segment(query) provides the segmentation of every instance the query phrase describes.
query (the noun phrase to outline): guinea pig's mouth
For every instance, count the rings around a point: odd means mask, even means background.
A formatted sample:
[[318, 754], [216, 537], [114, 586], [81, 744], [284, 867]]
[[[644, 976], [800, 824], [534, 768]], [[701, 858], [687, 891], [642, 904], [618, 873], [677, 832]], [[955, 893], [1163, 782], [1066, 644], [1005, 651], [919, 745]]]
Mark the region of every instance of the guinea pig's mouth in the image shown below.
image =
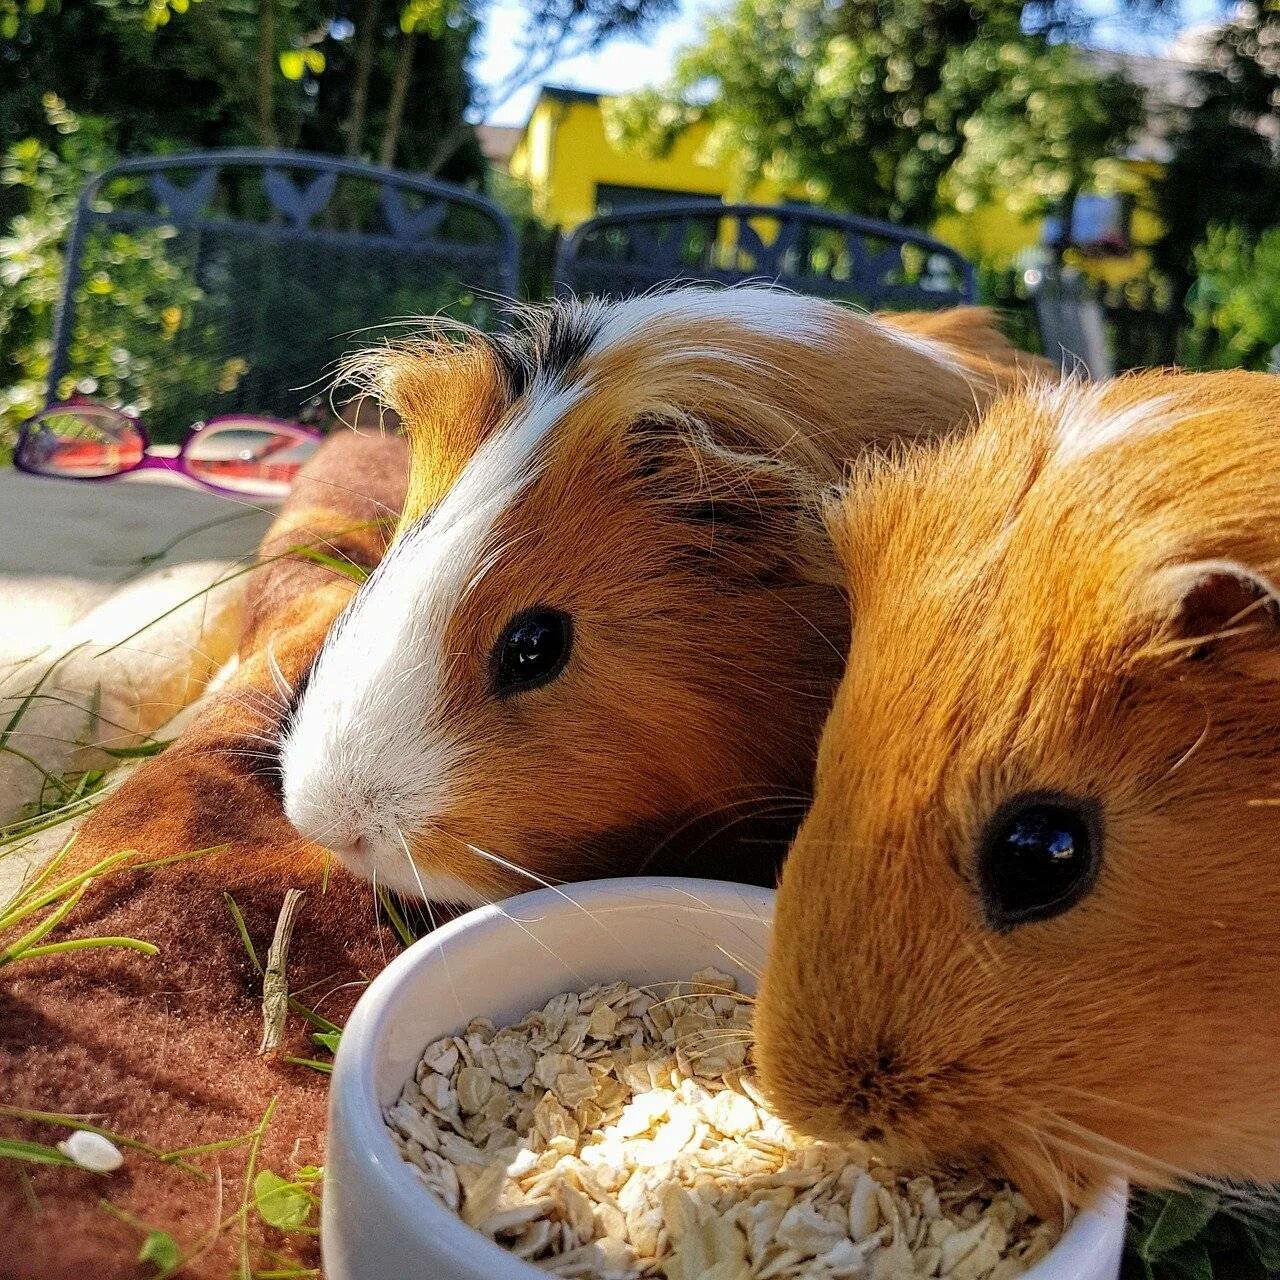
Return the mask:
[[472, 907], [486, 905], [494, 896], [484, 891], [478, 879], [460, 857], [449, 855], [448, 848], [454, 843], [435, 830], [406, 838], [400, 831], [366, 828], [343, 833], [343, 839], [330, 838], [323, 843], [348, 870], [382, 888], [408, 899]]
[[927, 1102], [918, 1093], [921, 1081], [872, 1075], [855, 1077], [836, 1097], [796, 1097], [794, 1091], [764, 1080], [764, 1092], [775, 1112], [799, 1133], [846, 1147], [862, 1147], [871, 1157], [901, 1171], [923, 1171], [944, 1166], [977, 1171], [1006, 1181], [1023, 1194], [1036, 1214], [1044, 1220], [1060, 1219], [1067, 1204], [1084, 1204], [1107, 1173], [1093, 1161], [1065, 1157], [1030, 1126], [1016, 1121], [1013, 1100], [993, 1110], [990, 1101], [966, 1101], [959, 1093]]

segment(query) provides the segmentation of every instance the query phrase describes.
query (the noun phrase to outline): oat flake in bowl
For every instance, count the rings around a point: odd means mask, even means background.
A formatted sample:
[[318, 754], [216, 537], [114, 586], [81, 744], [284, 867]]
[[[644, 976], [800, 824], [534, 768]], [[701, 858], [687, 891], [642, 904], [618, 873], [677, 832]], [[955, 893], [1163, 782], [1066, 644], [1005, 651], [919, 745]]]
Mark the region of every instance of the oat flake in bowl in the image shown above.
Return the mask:
[[386, 1119], [396, 1144], [429, 1189], [468, 1224], [553, 1275], [616, 1280], [663, 1275], [668, 1280], [783, 1280], [794, 1278], [1009, 1280], [1050, 1252], [1061, 1229], [1035, 1219], [1019, 1193], [974, 1174], [903, 1176], [857, 1152], [801, 1138], [768, 1111], [752, 1080], [748, 1062], [751, 1005], [730, 976], [706, 968], [687, 982], [638, 988], [621, 981], [558, 995], [511, 1027], [476, 1018], [458, 1035], [431, 1043]]

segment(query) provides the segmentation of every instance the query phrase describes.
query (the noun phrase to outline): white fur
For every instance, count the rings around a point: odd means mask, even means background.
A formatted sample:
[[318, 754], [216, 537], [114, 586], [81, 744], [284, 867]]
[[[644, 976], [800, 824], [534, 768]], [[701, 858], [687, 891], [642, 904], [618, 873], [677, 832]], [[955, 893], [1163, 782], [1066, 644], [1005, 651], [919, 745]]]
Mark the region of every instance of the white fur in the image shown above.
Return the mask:
[[[434, 513], [396, 542], [339, 620], [324, 645], [281, 751], [285, 813], [302, 835], [336, 850], [358, 872], [407, 893], [420, 892], [402, 837], [424, 830], [450, 803], [452, 773], [468, 751], [465, 738], [442, 714], [449, 659], [442, 645], [453, 610], [486, 559], [494, 525], [537, 472], [537, 449], [555, 425], [588, 390], [581, 380], [568, 388], [534, 384], [525, 412], [479, 447]], [[429, 894], [459, 901], [460, 884], [442, 885], [422, 874]], [[351, 852], [358, 839], [364, 842], [363, 853]]]
[[649, 294], [610, 305], [588, 353], [596, 357], [613, 346], [636, 339], [655, 321], [670, 319], [731, 322], [760, 335], [804, 343], [818, 343], [833, 336], [829, 310], [833, 304], [776, 289], [751, 285], [727, 289], [689, 288]]
[[[727, 289], [689, 288], [651, 294], [613, 304], [605, 311], [603, 323], [588, 352], [596, 357], [611, 347], [639, 338], [653, 322], [669, 319], [730, 322], [759, 335], [812, 346], [835, 340], [838, 333], [832, 313], [837, 304], [766, 286], [741, 286]], [[946, 342], [903, 331], [873, 315], [860, 313], [863, 320], [887, 339], [954, 373], [967, 376], [967, 371]], [[707, 353], [724, 358], [724, 349], [708, 349]]]
[[1112, 410], [1105, 402], [1112, 385], [1104, 382], [1086, 386], [1069, 380], [1058, 385], [1041, 388], [1038, 393], [1040, 407], [1056, 419], [1057, 444], [1056, 457], [1061, 462], [1070, 463], [1122, 440], [1167, 429], [1182, 420], [1184, 415], [1171, 411], [1176, 399], [1171, 395], [1160, 395]]
[[957, 358], [953, 350], [944, 342], [926, 336], [903, 331], [873, 315], [866, 315], [865, 319], [884, 336], [898, 345], [926, 358], [932, 362], [967, 378], [968, 372]]

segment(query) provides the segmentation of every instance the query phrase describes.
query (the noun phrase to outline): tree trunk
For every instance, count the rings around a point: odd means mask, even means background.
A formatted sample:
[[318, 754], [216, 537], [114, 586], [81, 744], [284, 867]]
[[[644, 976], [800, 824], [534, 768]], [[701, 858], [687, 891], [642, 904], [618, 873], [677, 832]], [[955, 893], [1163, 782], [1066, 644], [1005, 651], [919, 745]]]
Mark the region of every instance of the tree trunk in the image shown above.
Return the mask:
[[1065, 261], [1066, 251], [1072, 247], [1074, 231], [1073, 227], [1075, 206], [1080, 187], [1074, 183], [1064, 196], [1061, 205], [1059, 232], [1052, 247], [1054, 263], [1060, 277]]
[[443, 167], [455, 154], [468, 136], [469, 126], [463, 121], [451, 128], [437, 147], [425, 171], [428, 176], [435, 177]]
[[263, 147], [273, 147], [278, 143], [274, 122], [273, 91], [276, 59], [275, 40], [275, 19], [274, 0], [260, 0], [257, 98], [259, 139]]
[[357, 158], [360, 154], [365, 126], [369, 86], [376, 47], [375, 39], [379, 13], [379, 0], [362, 0], [356, 29], [355, 64], [351, 106], [345, 152], [347, 158]]
[[387, 113], [378, 162], [385, 167], [394, 166], [407, 96], [412, 74], [413, 61], [416, 50], [416, 32], [402, 33], [397, 56]]

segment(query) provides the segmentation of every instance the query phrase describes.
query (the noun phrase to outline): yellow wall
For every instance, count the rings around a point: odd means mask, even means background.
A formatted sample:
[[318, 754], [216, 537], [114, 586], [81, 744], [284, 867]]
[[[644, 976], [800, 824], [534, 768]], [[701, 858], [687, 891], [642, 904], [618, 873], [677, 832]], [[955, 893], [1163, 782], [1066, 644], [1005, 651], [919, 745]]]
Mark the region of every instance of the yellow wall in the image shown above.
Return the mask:
[[[534, 213], [545, 222], [568, 231], [597, 213], [596, 190], [599, 184], [655, 189], [655, 198], [672, 191], [722, 198], [741, 198], [769, 204], [803, 196], [764, 180], [743, 197], [732, 165], [710, 163], [704, 153], [708, 126], [696, 124], [681, 134], [670, 153], [658, 159], [616, 147], [607, 136], [600, 102], [584, 97], [558, 96], [555, 90], [542, 92], [510, 161], [510, 173], [530, 186]], [[1041, 239], [1041, 219], [1028, 219], [996, 202], [967, 215], [947, 214], [938, 220], [932, 232], [972, 260], [1011, 264], [1020, 252], [1037, 246]], [[1110, 187], [1139, 197], [1132, 221], [1132, 236], [1138, 250], [1127, 258], [1082, 260], [1081, 265], [1091, 274], [1114, 285], [1139, 275], [1149, 266], [1150, 255], [1140, 246], [1153, 244], [1162, 232], [1158, 219], [1142, 205], [1156, 167], [1117, 162]]]

